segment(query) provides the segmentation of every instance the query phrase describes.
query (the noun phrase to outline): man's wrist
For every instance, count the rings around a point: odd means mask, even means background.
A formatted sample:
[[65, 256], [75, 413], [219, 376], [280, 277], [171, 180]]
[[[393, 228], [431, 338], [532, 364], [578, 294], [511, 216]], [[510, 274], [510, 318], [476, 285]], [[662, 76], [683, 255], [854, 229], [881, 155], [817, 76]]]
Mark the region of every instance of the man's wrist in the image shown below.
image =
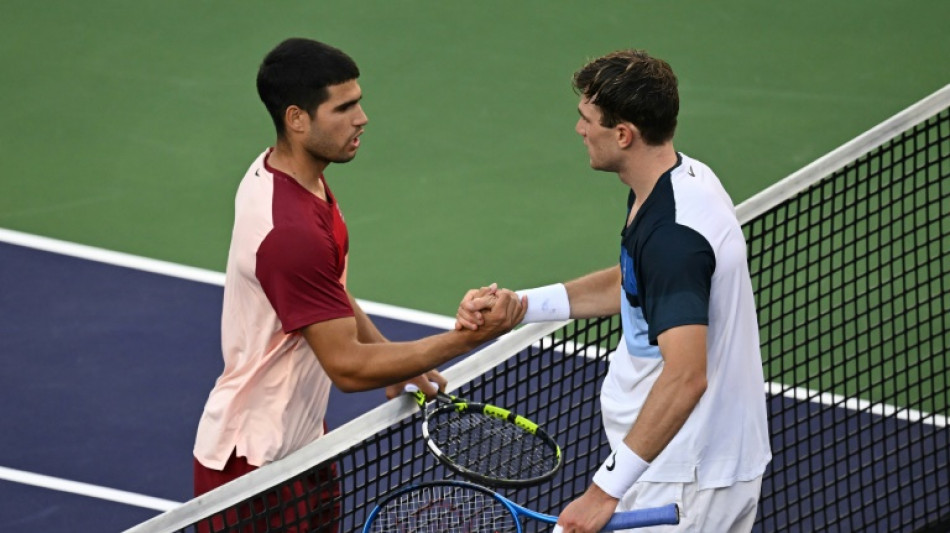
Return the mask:
[[528, 323], [562, 320], [570, 319], [570, 302], [566, 288], [563, 283], [549, 285], [516, 292], [519, 297], [528, 296], [528, 308], [522, 323]]
[[616, 449], [607, 458], [593, 477], [593, 481], [599, 488], [612, 497], [620, 499], [648, 468], [649, 464], [629, 448], [625, 443], [621, 442]]

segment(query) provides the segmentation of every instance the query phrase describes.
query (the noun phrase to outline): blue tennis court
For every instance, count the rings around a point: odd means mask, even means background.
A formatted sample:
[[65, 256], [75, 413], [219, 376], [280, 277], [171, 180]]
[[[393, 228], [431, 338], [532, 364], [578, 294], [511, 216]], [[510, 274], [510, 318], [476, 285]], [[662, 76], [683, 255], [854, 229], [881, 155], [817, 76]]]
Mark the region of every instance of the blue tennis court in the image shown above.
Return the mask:
[[[0, 531], [67, 529], [79, 532], [121, 531], [191, 497], [191, 451], [195, 426], [208, 391], [219, 372], [218, 325], [222, 291], [220, 285], [3, 242], [0, 246], [0, 279], [2, 283], [0, 352], [4, 353], [4, 370], [0, 376], [2, 404], [8, 406], [0, 446]], [[777, 455], [771, 467], [779, 473], [766, 480], [764, 495], [782, 489], [783, 497], [768, 500], [772, 505], [796, 505], [827, 493], [829, 501], [840, 501], [840, 492], [854, 491], [841, 505], [859, 506], [869, 491], [886, 493], [889, 497], [868, 512], [875, 516], [900, 515], [907, 506], [935, 507], [947, 487], [946, 450], [950, 448], [950, 432], [943, 417], [881, 417], [872, 406], [858, 416], [778, 388], [770, 401], [783, 432], [772, 439], [807, 433], [791, 454]], [[335, 428], [384, 401], [381, 391], [344, 395], [334, 391], [328, 422]], [[438, 326], [376, 316], [380, 329], [393, 340], [414, 338], [438, 331]], [[843, 509], [831, 506], [815, 514], [805, 526], [821, 531]], [[824, 419], [847, 417], [852, 421], [835, 434], [820, 430]], [[910, 472], [915, 454], [932, 457], [931, 473]], [[826, 453], [849, 456], [823, 477], [814, 470], [826, 468]], [[894, 485], [892, 473], [905, 471], [915, 483]]]
[[[191, 498], [191, 450], [198, 417], [215, 378], [220, 373], [219, 325], [222, 290], [220, 286], [0, 242], [0, 317], [0, 349], [4, 363], [0, 378], [0, 404], [7, 406], [0, 444], [0, 531], [44, 531], [66, 529], [78, 532], [120, 531], [155, 515], [160, 509]], [[345, 395], [334, 390], [328, 422], [333, 428], [386, 400], [381, 391]], [[436, 331], [435, 327], [374, 316], [382, 332], [394, 340], [419, 337]]]

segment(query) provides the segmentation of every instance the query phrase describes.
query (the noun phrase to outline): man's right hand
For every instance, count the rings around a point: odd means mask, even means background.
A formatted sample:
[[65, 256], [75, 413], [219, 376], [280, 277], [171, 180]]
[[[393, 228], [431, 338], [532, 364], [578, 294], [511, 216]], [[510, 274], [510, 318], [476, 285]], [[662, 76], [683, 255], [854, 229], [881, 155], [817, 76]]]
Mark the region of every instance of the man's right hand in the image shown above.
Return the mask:
[[527, 308], [525, 298], [519, 298], [517, 294], [507, 289], [498, 289], [496, 284], [490, 286], [468, 291], [460, 304], [456, 326], [456, 330], [469, 330], [474, 334], [486, 341], [497, 337], [509, 331], [522, 322]]
[[484, 323], [484, 319], [482, 311], [491, 307], [492, 302], [496, 299], [496, 295], [498, 291], [497, 284], [493, 283], [490, 286], [469, 290], [465, 295], [459, 305], [457, 312], [455, 328], [457, 330], [467, 329], [475, 331]]

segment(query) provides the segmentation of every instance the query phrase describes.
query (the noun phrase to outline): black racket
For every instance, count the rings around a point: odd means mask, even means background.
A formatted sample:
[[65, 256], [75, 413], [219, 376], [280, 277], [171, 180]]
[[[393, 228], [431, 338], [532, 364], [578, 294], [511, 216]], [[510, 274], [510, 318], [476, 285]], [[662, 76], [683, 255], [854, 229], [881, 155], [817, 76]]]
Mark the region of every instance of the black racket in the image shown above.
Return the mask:
[[[370, 514], [363, 528], [363, 533], [522, 533], [522, 519], [528, 518], [555, 525], [557, 517], [536, 512], [516, 504], [487, 488], [459, 481], [436, 481], [423, 483], [397, 490], [385, 496]], [[659, 525], [674, 525], [679, 523], [679, 511], [676, 503], [661, 507], [615, 513], [602, 531], [609, 531]]]
[[520, 487], [533, 485], [552, 478], [562, 464], [561, 450], [557, 443], [537, 424], [504, 408], [488, 404], [477, 403], [440, 393], [431, 407], [427, 408], [425, 395], [414, 386], [410, 385], [405, 388], [416, 400], [424, 414], [422, 432], [429, 450], [444, 465], [466, 478], [493, 487]]

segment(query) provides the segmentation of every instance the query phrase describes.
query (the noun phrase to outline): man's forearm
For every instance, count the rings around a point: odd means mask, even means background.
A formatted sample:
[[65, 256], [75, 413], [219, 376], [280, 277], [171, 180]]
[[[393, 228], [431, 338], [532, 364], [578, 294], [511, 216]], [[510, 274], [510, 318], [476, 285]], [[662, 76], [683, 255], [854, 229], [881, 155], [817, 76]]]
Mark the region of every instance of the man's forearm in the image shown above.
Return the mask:
[[348, 297], [356, 319], [357, 324], [358, 340], [364, 343], [375, 343], [388, 342], [388, 339], [382, 334], [369, 317], [362, 309], [354, 297], [347, 291]]
[[668, 444], [684, 425], [706, 390], [706, 338], [707, 327], [703, 325], [688, 325], [674, 328], [660, 334], [659, 346], [664, 359], [664, 367], [650, 391], [634, 425], [624, 440], [628, 447], [647, 461], [652, 461]]
[[572, 318], [589, 318], [613, 315], [620, 312], [620, 295], [621, 277], [619, 265], [598, 271], [565, 283], [569, 298]]

